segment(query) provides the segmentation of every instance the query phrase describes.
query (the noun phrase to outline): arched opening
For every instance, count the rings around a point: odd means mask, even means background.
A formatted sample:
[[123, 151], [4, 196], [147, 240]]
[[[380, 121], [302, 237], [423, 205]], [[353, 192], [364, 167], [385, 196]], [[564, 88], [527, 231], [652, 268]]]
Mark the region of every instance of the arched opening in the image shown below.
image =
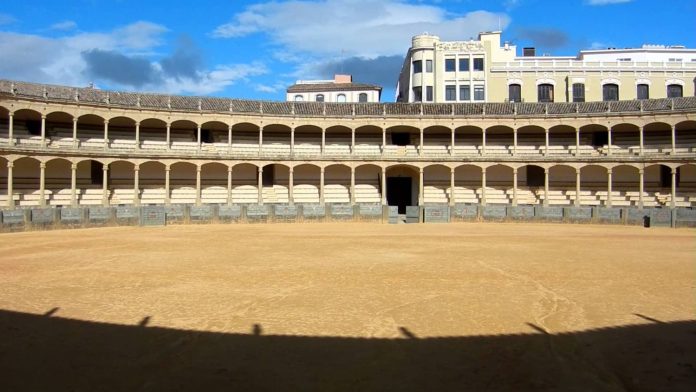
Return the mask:
[[20, 109], [14, 113], [13, 120], [13, 136], [15, 139], [17, 144], [22, 145], [28, 144], [29, 145], [41, 145], [41, 114], [33, 110], [25, 109]]
[[612, 154], [621, 155], [639, 155], [640, 151], [640, 129], [636, 124], [623, 123], [617, 124], [612, 127], [612, 138], [611, 142], [612, 146]]
[[195, 122], [187, 120], [176, 120], [171, 123], [170, 130], [170, 135], [171, 149], [176, 150], [187, 150], [189, 151], [196, 150], [198, 145], [197, 138], [197, 125]]
[[432, 126], [424, 129], [423, 134], [423, 155], [434, 156], [448, 156], [451, 143], [451, 136], [452, 132], [450, 128], [442, 126]]
[[406, 214], [406, 206], [414, 206], [418, 205], [419, 197], [419, 169], [409, 165], [401, 165], [389, 166], [386, 171], [386, 192], [387, 204], [390, 206], [397, 206], [399, 214]]
[[602, 86], [603, 100], [604, 101], [618, 101], [619, 99], [619, 87], [617, 84], [611, 83], [607, 83]]
[[600, 196], [605, 195], [608, 187], [608, 173], [606, 168], [598, 165], [589, 165], [581, 168], [580, 173], [580, 182], [581, 186], [580, 199], [580, 206], [598, 206], [606, 203], [606, 198], [601, 201]]
[[380, 127], [367, 125], [369, 126], [362, 126], [355, 129], [355, 153], [361, 156], [378, 156], [381, 154], [382, 138], [382, 130]]
[[[76, 176], [76, 180], [79, 190], [78, 194], [79, 200], [79, 204], [85, 206], [91, 206], [102, 205], [104, 201], [103, 172], [104, 165], [100, 162], [95, 160], [84, 160], [77, 163]], [[108, 200], [111, 188], [107, 187], [106, 199]]]
[[368, 97], [367, 93], [360, 93], [358, 97], [358, 102], [361, 103], [367, 103], [368, 101]]
[[259, 140], [260, 128], [258, 125], [250, 123], [237, 123], [239, 124], [234, 124], [232, 134], [232, 150], [235, 155], [249, 155], [258, 154], [259, 150]]
[[541, 155], [541, 154], [545, 148], [545, 131], [543, 127], [530, 125], [528, 126], [523, 126], [517, 130], [517, 146], [516, 153], [517, 155], [528, 156]]
[[[575, 199], [576, 169], [573, 167], [565, 165], [556, 165], [549, 168], [548, 172], [549, 180], [548, 202], [546, 204], [553, 206], [565, 206], [573, 204]], [[546, 196], [545, 197], [543, 189], [539, 189], [536, 193], [540, 200], [544, 201]]]
[[390, 155], [407, 156], [417, 156], [416, 146], [419, 145], [420, 131], [418, 128], [409, 126], [393, 126], [386, 129], [386, 144], [385, 153]]
[[538, 92], [538, 102], [546, 103], [550, 103], [554, 102], [554, 84], [543, 83], [545, 84], [539, 84], [537, 88]]
[[105, 119], [99, 116], [91, 114], [89, 114], [78, 117], [77, 130], [77, 147], [84, 148], [104, 148], [105, 144], [104, 137]]
[[[110, 205], [130, 205], [135, 204], [139, 195], [139, 191], [134, 188], [135, 181], [134, 170], [134, 163], [125, 161], [117, 161], [109, 164], [108, 179], [108, 183], [111, 190], [110, 201]], [[136, 190], [138, 193], [136, 196]]]
[[[511, 204], [512, 198], [513, 168], [498, 164], [486, 168], [486, 176], [485, 199], [486, 204]], [[479, 193], [483, 201], [483, 190], [481, 189]]]
[[163, 150], [167, 149], [166, 138], [166, 127], [167, 125], [165, 121], [158, 119], [150, 118], [152, 119], [146, 119], [140, 122], [140, 145], [142, 149]]
[[315, 204], [320, 202], [320, 167], [310, 164], [303, 164], [294, 167], [293, 198], [295, 203], [302, 204]]
[[517, 205], [532, 205], [539, 204], [540, 197], [539, 196], [540, 190], [543, 195], [545, 180], [544, 168], [536, 165], [528, 165], [518, 168], [517, 191]]
[[118, 149], [134, 149], [136, 145], [136, 120], [126, 117], [116, 117], [109, 120], [108, 133], [109, 144], [111, 148]]
[[450, 192], [451, 172], [450, 168], [443, 165], [431, 165], [424, 168], [423, 181], [423, 200], [424, 204], [442, 204], [450, 202]]
[[331, 126], [326, 129], [325, 150], [324, 154], [330, 156], [345, 156], [350, 155], [352, 133], [351, 129], [345, 126]]
[[686, 154], [696, 152], [696, 121], [684, 121], [675, 125], [675, 145], [677, 154]]
[[644, 154], [655, 154], [659, 153], [663, 154], [667, 154], [671, 152], [671, 125], [666, 123], [657, 122], [647, 124], [643, 127], [644, 133]]
[[683, 86], [678, 84], [669, 84], [667, 87], [667, 97], [670, 98], [678, 98], [683, 97]]
[[0, 193], [0, 209], [9, 205], [9, 201], [12, 197], [11, 193], [14, 193], [9, 190], [9, 183], [8, 160], [2, 156], [0, 156], [0, 190], [3, 190], [5, 192]]
[[478, 190], [480, 190], [482, 183], [482, 171], [481, 167], [473, 165], [466, 164], [455, 168], [455, 190], [454, 195], [456, 203], [473, 204], [479, 204], [480, 200]]
[[45, 175], [45, 186], [48, 204], [52, 206], [70, 206], [72, 201], [72, 190], [71, 181], [72, 175], [71, 162], [64, 159], [53, 159], [46, 162]]
[[228, 174], [228, 166], [217, 162], [203, 164], [201, 167], [201, 204], [226, 204], [228, 200], [227, 178]]
[[321, 140], [322, 128], [310, 125], [304, 125], [296, 128], [295, 131], [295, 137], [294, 154], [297, 156], [307, 156], [309, 157], [321, 155]]
[[674, 207], [690, 207], [695, 205], [696, 197], [696, 170], [693, 165], [689, 164], [680, 166], [673, 170], [670, 166], [659, 164], [646, 166], [644, 171], [645, 191], [650, 194], [654, 195], [656, 204], [663, 207], [672, 207], [672, 190], [675, 194], [674, 201]]
[[[620, 165], [612, 168], [612, 207], [619, 207], [638, 206], [640, 199], [639, 195], [640, 187], [640, 178], [638, 168], [627, 165]], [[608, 192], [602, 191], [600, 194], [600, 198], [606, 206], [607, 203], [605, 195]]]
[[317, 94], [315, 99], [317, 103], [318, 102], [324, 102], [325, 100], [325, 98], [323, 94]]
[[64, 112], [51, 112], [46, 117], [46, 136], [50, 141], [49, 145], [59, 147], [68, 147], [72, 146], [73, 138], [73, 116]]
[[[549, 128], [549, 146], [548, 155], [567, 155], [575, 151], [576, 139], [576, 133], [574, 127], [566, 125], [557, 125]], [[580, 148], [582, 149], [582, 143]]]
[[195, 184], [197, 167], [195, 164], [188, 162], [178, 162], [170, 165], [170, 202], [173, 204], [196, 204], [197, 193]]
[[258, 179], [258, 167], [249, 163], [245, 163], [241, 164], [233, 165], [232, 188], [232, 203], [245, 204], [255, 204], [259, 202]]
[[291, 201], [290, 194], [290, 177], [290, 169], [288, 166], [281, 164], [270, 164], [263, 167], [262, 180], [262, 190], [264, 203], [288, 203]]
[[512, 155], [512, 147], [514, 143], [513, 129], [506, 126], [494, 126], [486, 129], [486, 142], [485, 147], [486, 155]]
[[482, 155], [483, 135], [483, 128], [472, 126], [463, 126], [457, 128], [455, 132], [455, 145], [454, 150], [456, 155]]
[[679, 176], [679, 186], [677, 196], [683, 199], [678, 201], [680, 207], [696, 207], [696, 164], [686, 164], [677, 168]]
[[291, 136], [291, 127], [275, 124], [264, 126], [263, 133], [263, 141], [262, 150], [265, 155], [278, 156], [287, 156], [290, 154]]
[[508, 102], [522, 102], [521, 91], [521, 85], [517, 83], [512, 83], [514, 84], [509, 84], [508, 89]]
[[339, 103], [343, 103], [347, 102], [347, 100], [346, 95], [341, 93], [337, 95], [337, 102]]
[[381, 168], [378, 166], [370, 164], [355, 167], [355, 203], [381, 203]]
[[324, 203], [350, 203], [350, 169], [348, 166], [340, 164], [336, 164], [325, 167]]
[[599, 155], [606, 154], [608, 150], [608, 128], [604, 126], [596, 124], [589, 124], [580, 127], [580, 153], [584, 155]]
[[164, 204], [167, 196], [164, 184], [165, 184], [165, 164], [155, 161], [149, 161], [139, 165], [139, 177], [140, 201], [141, 205], [153, 205]]
[[38, 206], [40, 202], [39, 187], [40, 189], [40, 162], [34, 158], [26, 157], [17, 159], [13, 163], [13, 185], [14, 193], [18, 199], [19, 206]]
[[0, 106], [0, 143], [9, 143], [9, 111], [6, 107]]

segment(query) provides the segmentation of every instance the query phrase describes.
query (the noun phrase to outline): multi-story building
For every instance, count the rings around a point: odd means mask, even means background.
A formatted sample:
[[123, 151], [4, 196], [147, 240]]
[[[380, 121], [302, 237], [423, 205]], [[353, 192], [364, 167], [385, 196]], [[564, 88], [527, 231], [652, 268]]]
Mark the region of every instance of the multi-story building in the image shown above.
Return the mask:
[[344, 103], [374, 103], [380, 101], [382, 88], [379, 86], [361, 83], [353, 83], [351, 75], [335, 75], [334, 80], [302, 80], [298, 81], [287, 89], [286, 97], [286, 101], [299, 102], [321, 102]]
[[501, 32], [488, 32], [479, 34], [478, 40], [464, 41], [442, 41], [436, 36], [426, 34], [414, 36], [398, 79], [397, 102], [432, 102], [436, 103], [473, 102], [576, 102], [609, 101], [694, 96], [696, 81], [696, 49], [688, 49], [681, 46], [645, 45], [641, 48], [594, 50], [581, 51], [576, 57], [537, 55], [534, 48], [524, 48], [523, 57], [517, 56], [517, 47], [504, 42], [501, 46]]

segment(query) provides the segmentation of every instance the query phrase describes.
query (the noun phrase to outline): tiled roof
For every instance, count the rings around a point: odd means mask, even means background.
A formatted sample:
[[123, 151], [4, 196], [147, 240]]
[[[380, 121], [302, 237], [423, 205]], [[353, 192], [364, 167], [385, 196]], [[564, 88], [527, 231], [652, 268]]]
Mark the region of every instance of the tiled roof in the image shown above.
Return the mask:
[[288, 93], [322, 92], [335, 91], [357, 91], [374, 90], [381, 91], [382, 87], [376, 85], [357, 83], [317, 83], [315, 84], [297, 84], [290, 86], [287, 90]]

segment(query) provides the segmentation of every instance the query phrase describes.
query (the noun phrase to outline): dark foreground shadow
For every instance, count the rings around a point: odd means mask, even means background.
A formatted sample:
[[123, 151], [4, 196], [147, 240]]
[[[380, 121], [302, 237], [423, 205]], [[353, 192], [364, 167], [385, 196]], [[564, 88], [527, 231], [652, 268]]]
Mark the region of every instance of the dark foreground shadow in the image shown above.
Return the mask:
[[372, 339], [266, 335], [260, 324], [250, 325], [250, 334], [226, 334], [148, 327], [146, 322], [131, 326], [87, 322], [56, 317], [53, 311], [41, 316], [0, 310], [0, 391], [125, 391], [186, 390], [375, 391], [475, 391], [493, 390], [510, 391], [532, 390], [563, 391], [691, 391], [696, 385], [696, 321], [666, 323], [662, 322], [557, 335], [546, 334], [543, 329], [530, 324], [529, 334], [438, 338], [420, 338], [417, 332], [401, 327], [401, 339]]

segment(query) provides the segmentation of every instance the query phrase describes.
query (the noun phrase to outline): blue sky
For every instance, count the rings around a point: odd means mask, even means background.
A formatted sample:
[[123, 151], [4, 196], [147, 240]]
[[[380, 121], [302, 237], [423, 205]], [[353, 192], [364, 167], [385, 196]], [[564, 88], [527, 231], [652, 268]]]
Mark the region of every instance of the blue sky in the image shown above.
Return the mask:
[[274, 100], [283, 100], [285, 88], [299, 79], [331, 78], [335, 72], [353, 73], [355, 81], [379, 84], [384, 87], [383, 100], [392, 102], [398, 73], [412, 35], [427, 32], [436, 34], [447, 40], [463, 40], [475, 37], [479, 31], [503, 29], [503, 39], [518, 45], [519, 52], [523, 46], [537, 46], [538, 52], [556, 55], [574, 55], [581, 49], [612, 47], [635, 47], [647, 43], [696, 47], [696, 0], [428, 0], [414, 1], [390, 0], [316, 0], [270, 1], [234, 0], [223, 1], [127, 0], [40, 0], [22, 1], [0, 0], [0, 78], [79, 86], [93, 85], [107, 89]]

